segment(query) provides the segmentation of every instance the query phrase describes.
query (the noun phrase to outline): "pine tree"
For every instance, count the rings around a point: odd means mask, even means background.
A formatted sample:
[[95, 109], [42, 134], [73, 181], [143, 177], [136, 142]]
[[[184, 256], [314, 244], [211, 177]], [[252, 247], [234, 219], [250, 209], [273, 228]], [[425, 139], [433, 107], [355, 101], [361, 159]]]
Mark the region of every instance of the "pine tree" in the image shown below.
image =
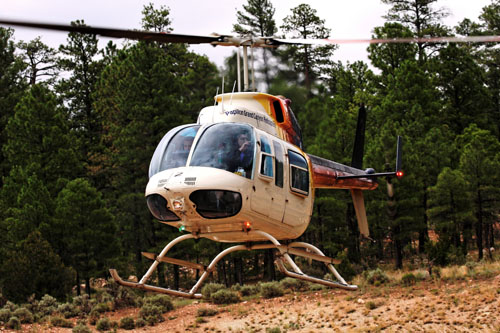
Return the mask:
[[27, 43], [22, 41], [17, 45], [24, 52], [23, 56], [27, 66], [25, 74], [28, 79], [30, 85], [33, 85], [41, 81], [45, 81], [48, 84], [52, 84], [55, 80], [58, 74], [58, 70], [55, 58], [56, 54], [56, 51], [42, 42], [39, 36], [33, 40]]
[[[307, 44], [302, 46], [291, 46], [284, 52], [283, 57], [291, 57], [293, 60], [293, 64], [296, 70], [304, 73], [305, 79], [305, 84], [309, 94], [312, 95], [312, 86], [314, 82], [320, 78], [324, 67], [331, 64], [331, 57], [336, 47], [335, 45], [330, 45], [318, 47], [312, 47]], [[328, 38], [331, 30], [325, 27], [325, 21], [317, 16], [317, 11], [305, 3], [291, 9], [292, 13], [284, 18], [281, 28], [285, 34], [289, 34], [294, 38], [301, 38], [306, 39], [310, 38], [317, 39], [321, 39]]]
[[16, 107], [14, 116], [10, 119], [5, 131], [7, 138], [7, 142], [3, 147], [3, 151], [10, 166], [20, 166], [30, 174], [35, 173], [46, 186], [53, 197], [60, 190], [58, 179], [63, 178], [70, 179], [82, 169], [76, 158], [67, 120], [63, 111], [58, 105], [54, 93], [42, 84], [34, 84], [26, 93]]
[[[53, 226], [52, 235], [57, 243], [59, 252], [64, 261], [75, 269], [78, 277], [85, 279], [87, 293], [90, 294], [90, 277], [106, 276], [110, 261], [119, 251], [119, 245], [116, 233], [114, 218], [107, 208], [101, 194], [86, 180], [80, 178], [68, 182], [57, 197], [55, 213], [56, 219]], [[78, 287], [80, 282], [76, 281]]]

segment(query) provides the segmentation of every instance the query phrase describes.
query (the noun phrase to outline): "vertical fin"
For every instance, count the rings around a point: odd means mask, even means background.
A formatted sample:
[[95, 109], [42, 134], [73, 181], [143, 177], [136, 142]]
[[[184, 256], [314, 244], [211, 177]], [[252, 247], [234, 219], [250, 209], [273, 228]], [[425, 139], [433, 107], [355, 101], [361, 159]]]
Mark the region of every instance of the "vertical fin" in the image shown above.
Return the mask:
[[358, 223], [359, 231], [365, 238], [369, 238], [369, 231], [368, 224], [367, 220], [363, 194], [362, 190], [356, 189], [350, 189], [351, 193]]

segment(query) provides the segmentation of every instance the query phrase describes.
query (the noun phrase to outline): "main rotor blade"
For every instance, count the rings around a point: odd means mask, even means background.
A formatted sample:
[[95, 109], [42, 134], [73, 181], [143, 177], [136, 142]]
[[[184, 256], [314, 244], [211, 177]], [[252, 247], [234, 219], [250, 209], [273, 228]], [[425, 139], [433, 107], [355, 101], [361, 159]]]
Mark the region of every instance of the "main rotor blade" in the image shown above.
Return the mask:
[[397, 38], [375, 39], [293, 39], [269, 38], [270, 43], [277, 46], [283, 44], [317, 45], [338, 44], [349, 44], [364, 43], [373, 44], [396, 43], [466, 43], [470, 42], [477, 43], [500, 42], [500, 36], [496, 35], [490, 35], [488, 36], [445, 37], [434, 37], [412, 38]]
[[84, 26], [76, 26], [61, 24], [42, 23], [32, 22], [16, 21], [0, 19], [0, 23], [1, 25], [25, 27], [52, 30], [70, 32], [75, 32], [87, 34], [93, 34], [106, 37], [119, 38], [123, 38], [139, 40], [163, 42], [196, 44], [205, 43], [215, 43], [222, 42], [226, 36], [212, 36], [176, 34], [160, 32], [141, 31], [98, 27]]

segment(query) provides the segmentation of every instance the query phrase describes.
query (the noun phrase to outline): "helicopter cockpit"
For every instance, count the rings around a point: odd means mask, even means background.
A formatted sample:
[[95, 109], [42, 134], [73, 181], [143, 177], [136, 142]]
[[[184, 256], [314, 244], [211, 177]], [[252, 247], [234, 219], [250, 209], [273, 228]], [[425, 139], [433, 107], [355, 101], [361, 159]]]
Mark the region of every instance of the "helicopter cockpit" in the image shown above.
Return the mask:
[[[187, 166], [188, 156], [192, 154], [189, 166], [200, 166], [220, 169], [234, 173], [249, 179], [252, 179], [255, 150], [255, 138], [253, 128], [247, 124], [233, 123], [217, 123], [204, 127], [198, 135], [201, 125], [187, 125], [174, 128], [165, 135], [156, 149], [150, 164], [149, 177], [161, 171], [179, 167]], [[192, 144], [196, 141], [194, 149]]]

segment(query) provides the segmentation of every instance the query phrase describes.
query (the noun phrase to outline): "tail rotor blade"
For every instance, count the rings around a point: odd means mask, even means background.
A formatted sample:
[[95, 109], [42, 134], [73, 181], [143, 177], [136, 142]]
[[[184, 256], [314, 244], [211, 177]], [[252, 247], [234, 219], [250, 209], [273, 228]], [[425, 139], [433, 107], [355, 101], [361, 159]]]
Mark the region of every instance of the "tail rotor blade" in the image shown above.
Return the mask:
[[369, 232], [368, 223], [366, 215], [366, 211], [365, 207], [363, 194], [362, 190], [356, 189], [351, 189], [351, 193], [358, 223], [359, 231], [365, 238], [369, 238]]

